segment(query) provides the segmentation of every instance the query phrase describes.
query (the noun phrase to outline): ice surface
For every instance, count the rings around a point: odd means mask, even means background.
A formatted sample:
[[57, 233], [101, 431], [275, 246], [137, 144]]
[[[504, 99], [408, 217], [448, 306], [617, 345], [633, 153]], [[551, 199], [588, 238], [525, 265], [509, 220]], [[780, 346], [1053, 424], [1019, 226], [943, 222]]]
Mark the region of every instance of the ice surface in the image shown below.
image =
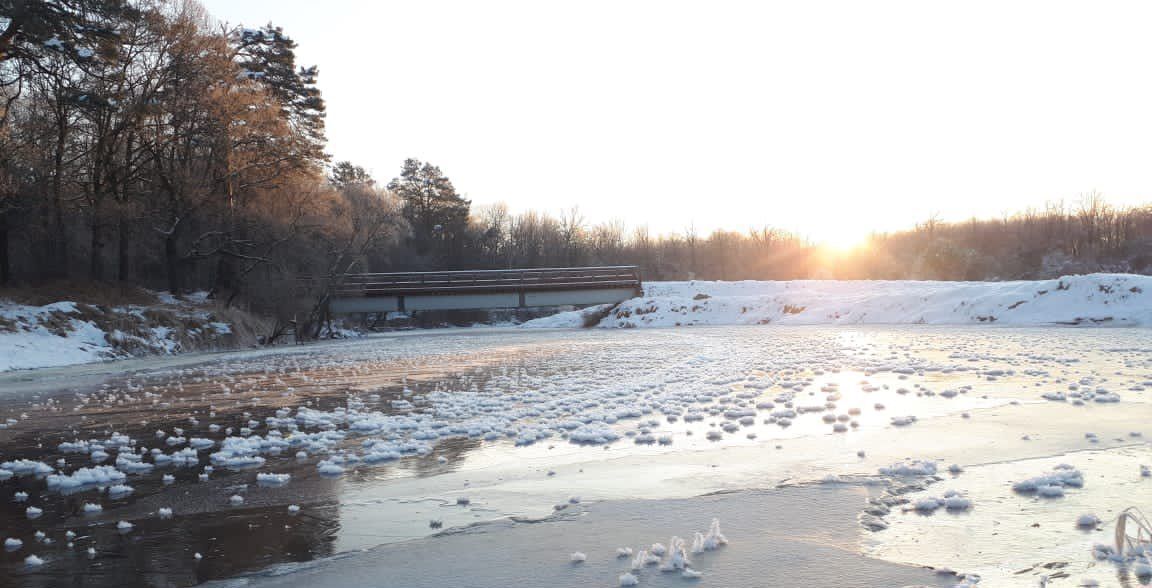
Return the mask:
[[[530, 577], [532, 585], [565, 588], [610, 585], [668, 587], [682, 587], [697, 571], [710, 586], [763, 586], [766, 578], [787, 578], [790, 586], [838, 586], [846, 588], [911, 585], [924, 586], [951, 586], [955, 577], [938, 575], [929, 570], [895, 565], [855, 555], [848, 545], [830, 544], [825, 537], [846, 536], [850, 545], [854, 511], [865, 497], [859, 488], [806, 487], [757, 492], [750, 491], [688, 499], [616, 501], [589, 506], [585, 516], [560, 517], [542, 523], [520, 524], [505, 521], [480, 525], [438, 537], [384, 546], [359, 554], [300, 565], [290, 564], [244, 578], [245, 585], [253, 588], [315, 584], [335, 588], [371, 585], [384, 569], [392, 585], [416, 588], [447, 586], [520, 586]], [[666, 559], [632, 569], [629, 561], [615, 558], [615, 549], [603, 544], [649, 545], [656, 534], [672, 537], [665, 545]], [[687, 560], [685, 545], [678, 535], [689, 533], [695, 526], [718, 543], [721, 537], [732, 540], [721, 549], [692, 556], [690, 567], [676, 567], [674, 562]], [[587, 551], [587, 560], [576, 566], [556, 557], [556, 553], [571, 553], [563, 545], [599, 545]], [[778, 524], [781, 511], [799, 514], [786, 528]], [[718, 522], [707, 523], [719, 517], [726, 521], [723, 534]], [[802, 561], [820, 565], [795, 565]]]
[[[107, 515], [77, 518], [100, 529], [119, 519], [135, 521], [159, 542], [171, 541], [184, 559], [197, 547], [175, 531], [229, 520], [260, 525], [265, 542], [255, 557], [204, 551], [212, 569], [226, 575], [285, 558], [283, 546], [305, 534], [331, 532], [326, 541], [305, 547], [315, 557], [444, 532], [506, 516], [577, 516], [581, 509], [632, 497], [660, 500], [724, 490], [833, 479], [837, 485], [894, 484], [909, 502], [892, 505], [888, 531], [864, 536], [871, 541], [904, 533], [905, 520], [929, 519], [934, 527], [920, 536], [928, 546], [955, 526], [1003, 508], [1044, 507], [1043, 538], [1080, 532], [1072, 524], [1082, 512], [1114, 513], [1085, 499], [1117, 481], [1148, 484], [1137, 466], [1152, 462], [1145, 452], [1112, 469], [1068, 459], [1088, 483], [1055, 501], [1012, 493], [1012, 484], [1048, 471], [1060, 462], [1021, 465], [993, 486], [970, 482], [989, 463], [1142, 443], [1152, 374], [1146, 330], [946, 327], [727, 327], [572, 332], [512, 331], [391, 336], [315, 347], [214, 356], [211, 364], [189, 364], [176, 357], [153, 363], [155, 373], [125, 374], [92, 383], [72, 373], [111, 373], [106, 366], [49, 372], [60, 379], [59, 391], [29, 395], [1, 409], [0, 422], [22, 443], [6, 452], [6, 460], [31, 462], [19, 484], [48, 515], [57, 516], [61, 497], [43, 494], [52, 480], [83, 478], [82, 468], [128, 476], [138, 489], [128, 500], [106, 499]], [[599, 569], [593, 585], [614, 585], [639, 548], [662, 542], [665, 555], [645, 558], [637, 575], [643, 586], [681, 579], [684, 570], [705, 571], [704, 586], [729, 573], [709, 567], [743, 548], [732, 513], [702, 512], [699, 519], [631, 536], [557, 542], [535, 565]], [[113, 567], [151, 552], [145, 543], [101, 542], [101, 561]], [[713, 551], [704, 550], [708, 520], [719, 515], [734, 545]], [[679, 573], [663, 573], [673, 536], [683, 538], [691, 564]], [[928, 557], [892, 559], [935, 565], [952, 553], [973, 553], [965, 547], [952, 547]], [[914, 513], [915, 501], [932, 496], [937, 506], [931, 517]], [[182, 512], [179, 526], [156, 520], [160, 507]], [[289, 487], [262, 483], [270, 471], [291, 475]], [[101, 500], [97, 483], [68, 504]], [[307, 500], [308, 516], [290, 517], [287, 506]], [[892, 415], [917, 417], [912, 426], [891, 427]], [[576, 548], [588, 556], [580, 567], [564, 561]], [[792, 511], [776, 511], [780, 527], [793, 525]], [[227, 496], [244, 495], [246, 508], [230, 509]], [[997, 548], [1006, 566], [1025, 556]], [[1042, 391], [1066, 393], [1065, 402], [1044, 401]], [[330, 465], [346, 476], [332, 480], [319, 474]], [[622, 544], [634, 552], [618, 561], [614, 550]], [[1093, 401], [1104, 394], [1121, 397], [1119, 404]], [[43, 553], [64, 571], [70, 560]], [[205, 451], [191, 447], [198, 438], [213, 442]], [[858, 509], [846, 518], [856, 535]], [[13, 374], [0, 385], [24, 386]], [[988, 586], [1001, 578], [982, 569]], [[245, 554], [244, 545], [232, 541], [231, 552]], [[956, 482], [969, 492], [947, 495]], [[464, 494], [472, 503], [453, 505]], [[836, 423], [848, 429], [833, 436]]]

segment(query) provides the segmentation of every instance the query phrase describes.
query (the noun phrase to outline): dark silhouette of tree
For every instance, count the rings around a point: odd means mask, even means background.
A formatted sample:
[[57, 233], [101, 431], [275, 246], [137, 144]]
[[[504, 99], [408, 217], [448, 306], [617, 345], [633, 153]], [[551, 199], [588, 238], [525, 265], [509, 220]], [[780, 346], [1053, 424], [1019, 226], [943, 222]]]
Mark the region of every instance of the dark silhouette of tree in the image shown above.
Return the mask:
[[433, 255], [439, 261], [449, 262], [458, 258], [465, 234], [470, 207], [470, 201], [463, 198], [457, 193], [451, 182], [438, 167], [415, 159], [408, 159], [404, 163], [400, 176], [392, 180], [386, 187], [400, 198], [403, 204], [402, 213], [412, 229], [412, 242], [418, 255]]
[[328, 176], [329, 183], [338, 189], [344, 189], [353, 186], [361, 186], [370, 187], [375, 185], [375, 181], [367, 170], [361, 166], [355, 165], [348, 161], [340, 161], [333, 165]]

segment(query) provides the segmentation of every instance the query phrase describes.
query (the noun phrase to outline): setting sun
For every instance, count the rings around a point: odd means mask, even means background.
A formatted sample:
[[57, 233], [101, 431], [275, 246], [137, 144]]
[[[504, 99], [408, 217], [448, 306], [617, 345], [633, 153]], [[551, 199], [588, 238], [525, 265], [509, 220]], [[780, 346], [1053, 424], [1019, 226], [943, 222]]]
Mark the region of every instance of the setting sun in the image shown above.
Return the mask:
[[867, 245], [870, 235], [859, 230], [859, 227], [844, 227], [844, 229], [839, 231], [831, 230], [825, 233], [817, 233], [812, 237], [816, 244], [825, 248], [835, 253], [848, 253], [859, 249]]

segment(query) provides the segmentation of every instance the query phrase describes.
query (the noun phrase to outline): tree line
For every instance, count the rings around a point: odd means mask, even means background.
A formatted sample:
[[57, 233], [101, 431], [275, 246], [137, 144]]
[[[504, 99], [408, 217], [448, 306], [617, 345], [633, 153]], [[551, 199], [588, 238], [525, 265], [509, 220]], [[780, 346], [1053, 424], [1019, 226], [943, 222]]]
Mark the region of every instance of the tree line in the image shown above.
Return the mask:
[[1152, 206], [1117, 207], [1110, 204], [1097, 192], [1081, 195], [1073, 204], [1059, 201], [994, 219], [973, 219], [962, 222], [943, 222], [933, 217], [909, 230], [873, 236], [865, 247], [841, 259], [832, 275], [839, 278], [977, 280], [1039, 279], [1094, 272], [1152, 273]]
[[627, 264], [640, 266], [645, 278], [659, 280], [895, 279], [978, 280], [1038, 279], [1098, 271], [1152, 273], [1152, 206], [1119, 207], [1108, 204], [1098, 193], [1083, 195], [1073, 205], [1059, 202], [994, 219], [973, 219], [962, 222], [945, 222], [933, 217], [905, 231], [872, 234], [863, 244], [849, 251], [831, 250], [791, 232], [766, 226], [741, 232], [718, 230], [702, 235], [690, 227], [678, 233], [652, 235], [645, 227], [627, 228], [621, 222], [588, 225], [575, 208], [556, 217], [530, 211], [513, 215], [501, 204], [482, 208], [469, 217], [474, 251], [469, 260], [481, 267], [557, 266], [595, 264]]
[[331, 183], [325, 176], [325, 104], [317, 84], [318, 69], [296, 63], [295, 42], [280, 28], [270, 24], [257, 29], [223, 26], [192, 1], [53, 0], [0, 2], [0, 283], [76, 280], [129, 282], [177, 292], [208, 288], [228, 302], [258, 292], [262, 280], [345, 267], [364, 247], [385, 235], [396, 212], [379, 193]]
[[225, 304], [242, 303], [263, 311], [313, 320], [323, 307], [323, 292], [349, 272], [636, 264], [648, 279], [723, 279], [864, 278], [997, 279], [1037, 277], [1058, 272], [1107, 270], [1148, 272], [1151, 267], [1152, 208], [1114, 208], [1093, 193], [1072, 206], [1055, 205], [1000, 218], [948, 224], [933, 218], [907, 231], [873, 236], [865, 248], [835, 255], [796, 234], [766, 225], [756, 230], [657, 234], [622, 222], [590, 223], [576, 207], [555, 215], [533, 211], [513, 212], [501, 204], [473, 207], [436, 165], [410, 158], [386, 184], [351, 162], [331, 162], [325, 151], [325, 106], [315, 66], [297, 63], [295, 41], [279, 27], [245, 28], [218, 23], [193, 0], [8, 0], [0, 3], [0, 284], [30, 284], [54, 281], [131, 283], [174, 292], [206, 289]]

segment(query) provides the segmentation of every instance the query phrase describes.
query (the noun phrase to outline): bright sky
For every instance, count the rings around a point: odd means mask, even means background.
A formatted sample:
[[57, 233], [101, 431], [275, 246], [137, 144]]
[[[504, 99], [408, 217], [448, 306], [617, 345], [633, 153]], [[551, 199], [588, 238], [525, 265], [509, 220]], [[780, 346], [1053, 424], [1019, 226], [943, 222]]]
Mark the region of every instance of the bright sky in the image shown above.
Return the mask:
[[386, 183], [408, 156], [434, 162], [475, 205], [505, 200], [515, 211], [531, 208], [556, 213], [577, 204], [590, 221], [619, 219], [660, 232], [777, 225], [841, 246], [862, 239], [869, 231], [902, 228], [936, 214], [947, 220], [994, 216], [1099, 189], [1114, 204], [1152, 203], [1152, 2], [873, 1], [714, 2], [587, 0], [581, 2], [441, 0], [399, 1], [205, 0], [206, 7], [220, 19], [253, 27], [272, 20], [298, 41], [303, 64], [318, 64], [329, 109], [328, 130], [332, 155], [365, 166]]

